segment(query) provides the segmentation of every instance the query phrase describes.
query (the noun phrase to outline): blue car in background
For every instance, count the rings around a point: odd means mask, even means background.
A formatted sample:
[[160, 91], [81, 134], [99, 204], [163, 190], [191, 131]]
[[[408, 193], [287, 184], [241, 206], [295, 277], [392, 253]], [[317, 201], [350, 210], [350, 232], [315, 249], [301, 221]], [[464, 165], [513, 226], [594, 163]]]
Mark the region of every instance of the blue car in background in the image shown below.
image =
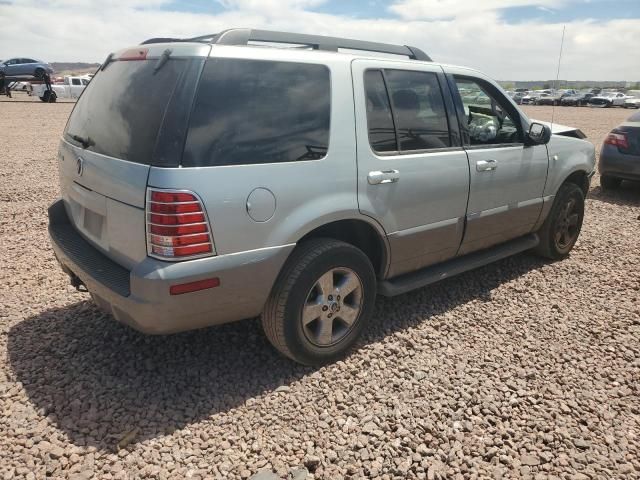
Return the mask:
[[0, 61], [0, 73], [4, 73], [4, 75], [8, 77], [21, 76], [33, 76], [37, 78], [43, 78], [45, 73], [51, 74], [54, 71], [48, 63], [28, 58], [13, 58], [5, 61]]

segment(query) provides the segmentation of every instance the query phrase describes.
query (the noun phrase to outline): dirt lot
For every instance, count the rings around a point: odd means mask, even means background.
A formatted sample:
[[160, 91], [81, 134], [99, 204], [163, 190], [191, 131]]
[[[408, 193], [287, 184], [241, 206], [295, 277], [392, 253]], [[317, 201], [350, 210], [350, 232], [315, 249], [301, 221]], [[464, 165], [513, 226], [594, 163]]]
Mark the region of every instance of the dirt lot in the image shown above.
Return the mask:
[[[373, 328], [366, 334], [358, 351], [342, 362], [317, 370], [297, 366], [273, 352], [255, 320], [170, 337], [146, 337], [114, 322], [91, 305], [87, 294], [75, 292], [56, 264], [48, 244], [46, 208], [58, 196], [55, 151], [71, 105], [0, 101], [0, 407], [0, 474], [5, 478], [246, 478], [265, 468], [285, 478], [291, 469], [307, 467], [311, 478], [524, 478], [640, 478], [640, 186], [626, 183], [618, 194], [602, 194], [596, 177], [592, 185], [582, 236], [568, 260], [550, 264], [530, 255], [521, 255], [394, 299], [379, 299]], [[598, 147], [608, 130], [630, 114], [627, 110], [557, 109], [556, 122], [581, 127]], [[533, 118], [548, 119], [551, 107], [527, 108]]]

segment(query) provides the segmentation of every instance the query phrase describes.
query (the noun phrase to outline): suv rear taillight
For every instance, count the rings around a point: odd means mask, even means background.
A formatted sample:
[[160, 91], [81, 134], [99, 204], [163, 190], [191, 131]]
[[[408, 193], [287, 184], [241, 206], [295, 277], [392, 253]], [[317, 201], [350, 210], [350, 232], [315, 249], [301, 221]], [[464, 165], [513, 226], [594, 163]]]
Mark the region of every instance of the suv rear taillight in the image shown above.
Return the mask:
[[627, 150], [629, 146], [628, 140], [626, 134], [622, 132], [613, 130], [605, 139], [604, 143], [611, 145], [616, 146], [620, 149]]
[[204, 207], [198, 196], [193, 192], [182, 190], [170, 190], [147, 188], [146, 217], [147, 239], [147, 251], [150, 256], [165, 260], [181, 260], [214, 255], [213, 241], [210, 227]]

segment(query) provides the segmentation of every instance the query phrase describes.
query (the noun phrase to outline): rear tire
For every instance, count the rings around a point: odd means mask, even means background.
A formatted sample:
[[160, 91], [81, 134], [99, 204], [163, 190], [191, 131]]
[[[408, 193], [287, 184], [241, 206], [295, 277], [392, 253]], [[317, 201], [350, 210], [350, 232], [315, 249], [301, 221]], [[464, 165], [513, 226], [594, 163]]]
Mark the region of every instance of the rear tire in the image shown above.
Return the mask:
[[610, 190], [614, 190], [620, 187], [622, 179], [606, 175], [602, 175], [600, 179], [601, 186], [603, 190], [609, 191]]
[[313, 239], [298, 245], [280, 273], [262, 314], [262, 323], [266, 336], [275, 348], [293, 360], [306, 365], [320, 365], [332, 362], [342, 357], [349, 351], [369, 322], [373, 311], [376, 293], [376, 279], [373, 267], [369, 259], [362, 251], [347, 243], [331, 239]]
[[543, 225], [538, 232], [540, 242], [535, 251], [538, 255], [554, 260], [558, 260], [566, 257], [572, 249], [580, 234], [584, 216], [584, 195], [580, 187], [572, 183], [565, 183], [559, 189], [550, 212]]

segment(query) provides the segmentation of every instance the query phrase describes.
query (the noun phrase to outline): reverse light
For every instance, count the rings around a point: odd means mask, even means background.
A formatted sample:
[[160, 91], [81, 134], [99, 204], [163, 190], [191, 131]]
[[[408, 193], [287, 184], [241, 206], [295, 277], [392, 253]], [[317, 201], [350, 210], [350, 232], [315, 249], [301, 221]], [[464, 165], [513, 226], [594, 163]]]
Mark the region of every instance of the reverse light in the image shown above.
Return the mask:
[[209, 256], [214, 253], [213, 241], [210, 226], [202, 202], [195, 193], [187, 191], [159, 190], [148, 187], [146, 209], [147, 247], [148, 254], [153, 257], [165, 260], [181, 260]]
[[604, 143], [609, 145], [616, 146], [622, 149], [628, 149], [629, 147], [628, 139], [625, 133], [613, 131], [613, 132], [609, 133], [605, 139]]

